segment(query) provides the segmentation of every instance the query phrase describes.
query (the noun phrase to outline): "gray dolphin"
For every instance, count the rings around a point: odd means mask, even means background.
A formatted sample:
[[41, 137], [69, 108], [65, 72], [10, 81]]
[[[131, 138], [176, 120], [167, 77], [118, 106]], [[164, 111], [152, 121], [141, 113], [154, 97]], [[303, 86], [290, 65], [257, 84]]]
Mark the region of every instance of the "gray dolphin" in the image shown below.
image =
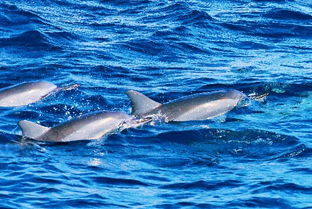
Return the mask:
[[24, 83], [8, 87], [0, 90], [0, 107], [14, 107], [27, 105], [38, 101], [60, 90], [68, 90], [73, 89], [78, 87], [78, 85], [77, 84], [66, 87], [58, 87], [52, 83], [44, 81], [35, 81], [37, 82], [32, 82]]
[[127, 92], [127, 94], [131, 101], [132, 105], [132, 114], [139, 118], [152, 118], [154, 117], [159, 118], [167, 122], [172, 121], [183, 121], [204, 120], [213, 118], [221, 115], [226, 113], [234, 108], [242, 99], [246, 98], [246, 95], [239, 91], [235, 90], [227, 90], [219, 91], [208, 93], [197, 94], [185, 97], [163, 104], [159, 103], [136, 91], [131, 90]]
[[25, 120], [19, 121], [18, 124], [22, 130], [22, 134], [26, 137], [41, 141], [64, 142], [81, 140], [94, 139], [98, 139], [105, 135], [114, 131], [122, 127], [126, 122], [132, 118], [128, 115], [124, 113], [120, 112], [97, 112], [95, 113], [83, 115], [75, 119], [66, 122], [56, 126], [52, 128], [45, 127], [35, 123]]

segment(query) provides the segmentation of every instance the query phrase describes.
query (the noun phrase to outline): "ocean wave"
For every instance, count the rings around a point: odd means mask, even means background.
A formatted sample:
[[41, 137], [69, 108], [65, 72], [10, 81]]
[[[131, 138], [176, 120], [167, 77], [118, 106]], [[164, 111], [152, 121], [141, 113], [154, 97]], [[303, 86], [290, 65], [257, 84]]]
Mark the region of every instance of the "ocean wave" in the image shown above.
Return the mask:
[[52, 51], [59, 51], [69, 47], [73, 45], [76, 38], [73, 34], [65, 32], [43, 32], [36, 30], [33, 30], [29, 31], [23, 32], [17, 35], [13, 35], [9, 38], [0, 38], [0, 46], [8, 48], [9, 47], [25, 47], [32, 50], [46, 50], [48, 49]]
[[243, 21], [237, 21], [239, 22], [226, 23], [222, 23], [221, 25], [226, 28], [236, 31], [240, 31], [248, 35], [253, 35], [262, 37], [275, 38], [292, 37], [296, 37], [307, 38], [311, 36], [311, 26], [307, 25], [300, 25], [288, 23], [276, 23], [272, 22], [264, 23], [255, 22]]
[[225, 207], [230, 207], [228, 206], [235, 207], [253, 207], [257, 206], [266, 208], [269, 207], [278, 207], [289, 208], [293, 207], [288, 201], [283, 198], [277, 197], [252, 197], [250, 198], [240, 198], [237, 200], [232, 201], [225, 205]]
[[151, 15], [141, 19], [145, 22], [166, 21], [166, 20], [171, 22], [170, 26], [174, 25], [178, 27], [181, 26], [192, 25], [200, 27], [210, 27], [210, 23], [213, 19], [207, 12], [198, 10], [192, 9], [190, 5], [186, 3], [182, 2], [177, 2], [179, 3], [172, 3], [168, 5], [165, 4], [164, 6], [161, 4], [156, 7], [150, 11]]
[[131, 179], [122, 179], [118, 178], [104, 177], [95, 177], [91, 179], [96, 183], [105, 184], [113, 185], [130, 186], [147, 186], [149, 185], [145, 183], [137, 180]]
[[[123, 45], [123, 47], [133, 50], [133, 51], [145, 54], [151, 55], [155, 55], [159, 54], [163, 51], [165, 50], [164, 43], [152, 41], [150, 40], [136, 40], [134, 41], [128, 42]], [[148, 46], [150, 47], [145, 47]]]
[[197, 89], [194, 92], [198, 93], [206, 91], [213, 91], [225, 89], [237, 89], [243, 92], [248, 95], [248, 94], [255, 93], [259, 95], [266, 93], [267, 93], [272, 96], [274, 95], [279, 96], [302, 96], [306, 95], [310, 92], [312, 91], [312, 84], [308, 81], [305, 82], [307, 83], [296, 83], [274, 82], [258, 82], [258, 81], [251, 78], [247, 78], [249, 79], [244, 79], [239, 82], [240, 83], [230, 84], [210, 84], [202, 86]]
[[26, 11], [22, 9], [17, 7], [17, 6], [12, 4], [0, 3], [0, 11], [2, 11], [4, 13], [0, 15], [1, 20], [0, 23], [1, 25], [0, 26], [14, 26], [22, 24], [39, 23], [39, 24], [43, 23], [43, 19], [37, 14], [30, 11]]
[[241, 183], [243, 182], [234, 180], [219, 181], [209, 182], [201, 180], [202, 181], [189, 182], [177, 183], [161, 186], [162, 189], [172, 189], [176, 190], [180, 189], [185, 190], [185, 189], [190, 190], [214, 190], [214, 191], [219, 189], [226, 188], [237, 187], [243, 184]]
[[312, 20], [312, 16], [308, 14], [306, 14], [302, 12], [290, 10], [284, 9], [273, 9], [264, 14], [264, 17], [275, 19], [286, 20], [290, 20], [288, 19], [294, 20], [298, 20], [302, 21], [307, 20]]
[[205, 12], [196, 10], [190, 10], [192, 11], [188, 14], [182, 15], [178, 17], [178, 21], [179, 19], [181, 21], [183, 25], [192, 24], [202, 27], [209, 27], [209, 22], [213, 20], [213, 18]]
[[311, 193], [310, 190], [312, 188], [302, 186], [292, 183], [286, 183], [282, 181], [267, 181], [265, 182], [261, 182], [257, 184], [259, 185], [254, 185], [258, 188], [253, 189], [252, 193], [262, 193], [274, 190], [277, 191], [283, 190], [284, 191], [293, 191], [302, 192], [307, 194]]
[[[252, 207], [305, 208], [310, 206], [311, 186], [307, 180], [311, 173], [311, 113], [312, 108], [311, 61], [311, 4], [307, 2], [281, 0], [189, 1], [123, 1], [46, 0], [38, 2], [6, 0], [0, 3], [0, 58], [1, 88], [28, 81], [47, 80], [61, 87], [77, 83], [81, 85], [78, 89], [56, 93], [37, 103], [22, 107], [0, 109], [0, 160], [1, 176], [0, 207], [7, 208], [111, 207], [172, 208], [180, 207], [201, 208], [247, 208]], [[224, 115], [211, 120], [176, 123], [163, 123], [159, 121], [109, 135], [97, 141], [83, 141], [60, 143], [36, 141], [22, 137], [17, 122], [22, 119], [29, 120], [50, 127], [87, 113], [100, 110], [131, 112], [131, 103], [124, 92], [131, 89], [139, 91], [158, 102], [163, 103], [189, 95], [226, 89], [238, 89], [248, 95], [269, 94], [261, 101], [251, 100]]]
[[32, 31], [30, 31], [24, 32], [18, 35], [16, 35], [10, 38], [1, 38], [0, 41], [0, 45], [3, 47], [28, 47], [31, 49], [37, 49], [42, 50], [46, 49], [55, 50], [60, 50], [60, 48], [49, 43], [49, 42], [46, 36], [42, 33], [36, 30]]
[[[231, 131], [232, 130], [211, 129], [201, 129], [185, 131], [166, 131], [155, 136], [151, 136], [146, 139], [141, 137], [135, 136], [127, 137], [126, 141], [136, 144], [147, 144], [168, 149], [175, 149], [171, 152], [182, 153], [204, 153], [210, 157], [205, 160], [207, 164], [215, 165], [215, 161], [214, 157], [221, 154], [225, 156], [230, 155], [251, 159], [272, 160], [282, 158], [290, 158], [299, 156], [303, 154], [307, 148], [305, 145], [301, 144], [299, 140], [295, 137], [267, 131], [257, 130]], [[161, 163], [162, 166], [172, 166], [191, 165], [202, 164], [201, 157], [196, 155], [196, 159], [190, 158], [179, 159], [172, 158], [169, 163]], [[157, 162], [157, 160], [150, 160], [153, 162]], [[167, 159], [171, 158], [168, 155]]]

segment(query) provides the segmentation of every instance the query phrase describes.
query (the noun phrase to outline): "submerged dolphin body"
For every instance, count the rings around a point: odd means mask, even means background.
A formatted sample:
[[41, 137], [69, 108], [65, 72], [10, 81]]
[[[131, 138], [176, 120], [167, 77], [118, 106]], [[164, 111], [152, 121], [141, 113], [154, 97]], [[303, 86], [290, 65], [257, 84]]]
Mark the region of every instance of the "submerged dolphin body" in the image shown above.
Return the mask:
[[0, 107], [14, 107], [27, 105], [38, 101], [50, 95], [50, 94], [59, 90], [67, 90], [76, 88], [79, 85], [74, 85], [67, 87], [61, 88], [63, 87], [59, 88], [57, 86], [52, 83], [44, 81], [35, 81], [37, 82], [32, 82], [24, 83], [16, 85], [3, 89], [0, 90]]
[[33, 139], [42, 141], [63, 142], [82, 140], [93, 139], [98, 139], [107, 134], [116, 130], [132, 118], [128, 115], [124, 113], [120, 112], [96, 112], [98, 113], [87, 114], [56, 126], [52, 128], [45, 127], [35, 123], [25, 120], [19, 121], [18, 124], [22, 130], [22, 134], [27, 137]]
[[239, 91], [235, 90], [227, 90], [219, 91], [208, 93], [197, 94], [182, 98], [163, 104], [157, 102], [136, 91], [131, 90], [126, 93], [130, 99], [132, 103], [132, 114], [140, 118], [147, 118], [155, 116], [159, 117], [167, 122], [172, 121], [185, 121], [204, 120], [213, 118], [221, 115], [226, 113], [234, 108], [242, 99], [246, 98], [246, 95]]

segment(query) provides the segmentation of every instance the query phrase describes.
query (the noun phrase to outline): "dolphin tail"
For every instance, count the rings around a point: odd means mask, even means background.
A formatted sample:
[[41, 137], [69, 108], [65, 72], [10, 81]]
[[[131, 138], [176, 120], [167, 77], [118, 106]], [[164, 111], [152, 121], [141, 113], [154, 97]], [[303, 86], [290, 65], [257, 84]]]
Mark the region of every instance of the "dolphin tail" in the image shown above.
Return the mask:
[[130, 98], [132, 105], [132, 114], [137, 115], [141, 115], [150, 111], [156, 108], [161, 105], [161, 104], [149, 98], [141, 93], [138, 92], [133, 90], [129, 90], [131, 91], [126, 92], [127, 96]]
[[22, 134], [27, 137], [29, 138], [36, 139], [41, 136], [50, 129], [50, 128], [42, 126], [33, 122], [25, 120], [22, 120], [18, 122], [19, 127], [22, 129]]

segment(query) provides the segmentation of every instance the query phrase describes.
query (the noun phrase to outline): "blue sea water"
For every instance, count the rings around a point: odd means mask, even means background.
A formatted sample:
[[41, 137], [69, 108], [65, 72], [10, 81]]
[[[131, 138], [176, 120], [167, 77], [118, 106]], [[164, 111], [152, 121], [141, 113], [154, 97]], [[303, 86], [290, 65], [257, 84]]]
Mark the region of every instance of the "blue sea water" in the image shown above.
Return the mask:
[[[79, 83], [81, 87], [73, 91], [60, 92], [37, 103], [22, 107], [0, 109], [0, 208], [260, 208], [312, 208], [312, 2], [307, 0], [194, 0], [188, 1], [118, 0], [44, 0], [40, 1], [22, 0], [1, 0], [0, 8], [0, 88], [28, 81], [45, 80], [61, 86]], [[195, 122], [150, 124], [134, 129], [130, 129], [105, 137], [98, 141], [87, 141], [64, 143], [53, 143], [26, 141], [21, 138], [17, 122], [26, 119], [48, 126], [53, 126], [85, 113], [101, 110], [131, 112], [130, 103], [124, 92], [131, 89], [139, 91], [160, 102], [166, 102], [187, 95], [229, 88], [237, 89], [247, 94], [269, 94], [264, 101], [253, 102], [248, 106], [236, 109], [224, 116], [211, 120]]]

